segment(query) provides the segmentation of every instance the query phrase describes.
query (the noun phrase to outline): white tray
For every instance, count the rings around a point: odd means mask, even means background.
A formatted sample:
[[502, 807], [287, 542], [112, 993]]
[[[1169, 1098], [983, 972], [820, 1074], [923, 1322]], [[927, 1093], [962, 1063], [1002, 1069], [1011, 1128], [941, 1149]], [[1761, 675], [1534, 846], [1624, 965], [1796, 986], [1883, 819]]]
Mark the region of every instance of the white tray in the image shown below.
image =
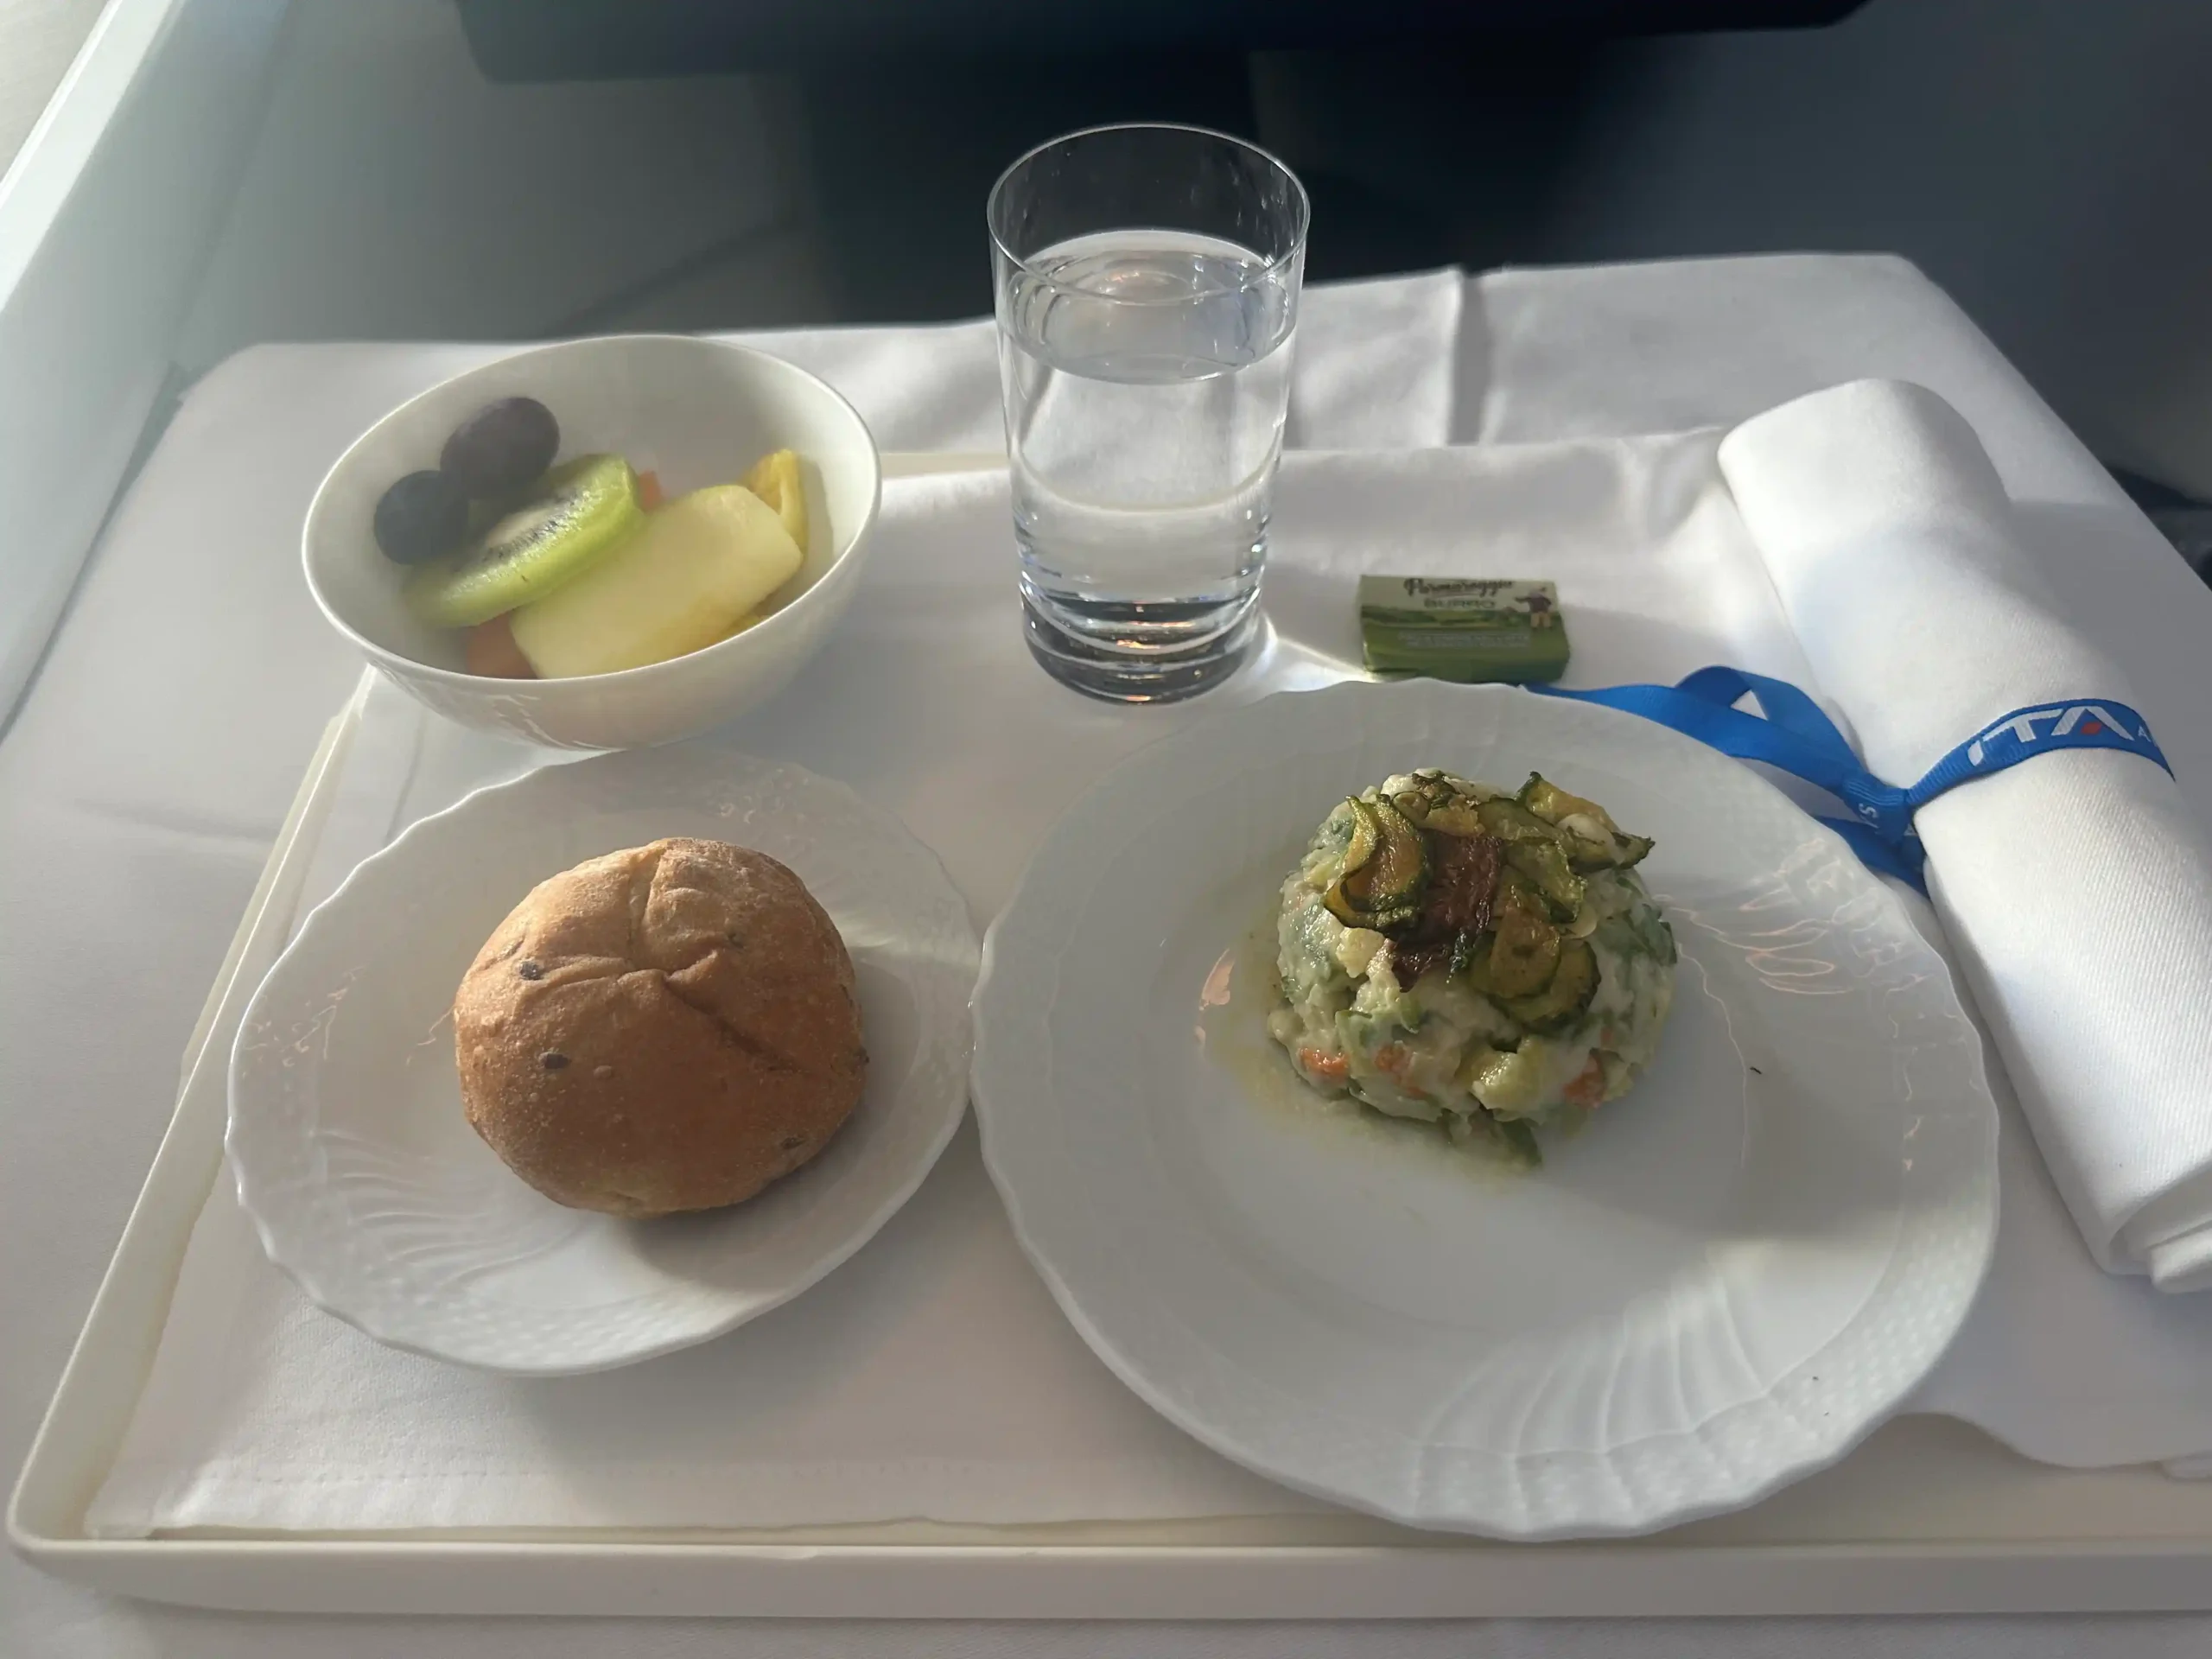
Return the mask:
[[1895, 1421], [1840, 1465], [1751, 1510], [1642, 1541], [1514, 1547], [1417, 1534], [1348, 1514], [1188, 1522], [953, 1527], [920, 1522], [733, 1533], [645, 1531], [201, 1535], [121, 1541], [88, 1538], [82, 1521], [125, 1431], [158, 1344], [185, 1243], [220, 1166], [227, 1054], [245, 1001], [286, 939], [363, 704], [365, 680], [317, 750], [188, 1046], [178, 1107], [12, 1498], [10, 1541], [38, 1566], [115, 1592], [200, 1605], [289, 1611], [1005, 1618], [1319, 1618], [2212, 1609], [2212, 1483], [2181, 1483], [2149, 1468], [2076, 1473], [2031, 1464], [1954, 1421], [1921, 1416]]

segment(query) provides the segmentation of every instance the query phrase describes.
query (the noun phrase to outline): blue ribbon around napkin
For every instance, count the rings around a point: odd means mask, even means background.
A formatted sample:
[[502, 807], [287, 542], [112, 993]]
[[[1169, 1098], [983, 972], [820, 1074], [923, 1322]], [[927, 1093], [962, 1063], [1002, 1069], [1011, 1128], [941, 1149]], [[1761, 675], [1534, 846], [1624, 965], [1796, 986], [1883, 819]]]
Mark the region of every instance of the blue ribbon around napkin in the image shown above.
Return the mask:
[[[1838, 797], [1856, 816], [1818, 819], [1840, 834], [1860, 860], [1877, 873], [1897, 877], [1924, 893], [1924, 851], [1911, 823], [1916, 809], [1956, 785], [2054, 749], [2105, 748], [2134, 753], [2171, 770], [2138, 711], [2110, 698], [2049, 702], [2012, 710], [1947, 754], [1908, 789], [1891, 785], [1866, 771], [1835, 724], [1805, 692], [1786, 682], [1717, 664], [1696, 671], [1674, 686], [1633, 684], [1580, 691], [1535, 684], [1537, 693], [1610, 706], [1665, 725], [1735, 758], [1759, 761], [1791, 773]], [[1748, 694], [1756, 697], [1764, 717], [1733, 706]]]

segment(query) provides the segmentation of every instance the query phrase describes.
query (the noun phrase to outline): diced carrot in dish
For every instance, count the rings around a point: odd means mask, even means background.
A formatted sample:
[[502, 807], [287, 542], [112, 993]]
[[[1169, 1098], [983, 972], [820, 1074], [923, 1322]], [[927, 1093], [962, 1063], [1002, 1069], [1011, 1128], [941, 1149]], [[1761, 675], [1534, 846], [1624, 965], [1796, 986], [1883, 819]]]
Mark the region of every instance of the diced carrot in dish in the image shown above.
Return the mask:
[[1585, 1106], [1595, 1106], [1601, 1101], [1604, 1090], [1604, 1069], [1599, 1056], [1593, 1052], [1586, 1067], [1562, 1090], [1564, 1099], [1571, 1103]]
[[507, 615], [503, 614], [470, 628], [466, 639], [464, 657], [466, 672], [487, 677], [535, 678], [535, 671], [514, 639]]
[[1331, 1055], [1317, 1048], [1307, 1047], [1299, 1050], [1298, 1059], [1300, 1068], [1312, 1076], [1332, 1082], [1344, 1082], [1348, 1076], [1348, 1058], [1341, 1054]]
[[664, 498], [662, 486], [656, 470], [647, 469], [637, 473], [639, 504], [643, 510], [649, 512], [662, 505]]

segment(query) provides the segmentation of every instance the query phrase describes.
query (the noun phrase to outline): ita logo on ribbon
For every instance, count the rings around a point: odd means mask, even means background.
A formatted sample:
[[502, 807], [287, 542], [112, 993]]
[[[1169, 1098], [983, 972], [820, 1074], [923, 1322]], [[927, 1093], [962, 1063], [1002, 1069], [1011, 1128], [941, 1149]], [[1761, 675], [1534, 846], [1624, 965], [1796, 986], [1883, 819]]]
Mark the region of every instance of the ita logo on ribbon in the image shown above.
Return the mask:
[[[2130, 709], [2125, 719], [2101, 703], [2087, 702], [2024, 709], [2010, 714], [1967, 744], [1966, 755], [1969, 766], [1980, 769], [1989, 759], [1992, 745], [2006, 737], [2024, 748], [2047, 739], [2115, 737], [2124, 741], [2110, 747], [2138, 747], [2149, 757], [2164, 762], [2146, 728]], [[2037, 731], [2038, 721], [2049, 721], [2048, 733]]]

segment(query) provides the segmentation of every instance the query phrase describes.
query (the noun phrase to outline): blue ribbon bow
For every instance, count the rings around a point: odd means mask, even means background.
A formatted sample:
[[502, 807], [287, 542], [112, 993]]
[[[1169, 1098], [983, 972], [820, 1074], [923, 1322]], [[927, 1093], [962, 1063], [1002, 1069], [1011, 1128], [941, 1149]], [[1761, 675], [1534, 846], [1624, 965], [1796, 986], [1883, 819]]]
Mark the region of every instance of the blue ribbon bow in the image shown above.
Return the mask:
[[[1676, 685], [1635, 684], [1586, 690], [1533, 684], [1538, 693], [1611, 707], [1668, 726], [1735, 758], [1769, 764], [1811, 783], [1840, 799], [1854, 816], [1818, 818], [1838, 833], [1867, 867], [1924, 890], [1924, 852], [1911, 822], [1917, 808], [1964, 781], [2005, 769], [2046, 750], [2073, 748], [2116, 749], [2141, 755], [2171, 772], [2170, 766], [2138, 711], [2111, 698], [2057, 701], [2015, 709], [1947, 754], [1909, 789], [1891, 785], [1866, 770], [1835, 724], [1805, 692], [1789, 683], [1721, 665], [1694, 671]], [[1734, 707], [1745, 695], [1756, 696], [1764, 717]]]

